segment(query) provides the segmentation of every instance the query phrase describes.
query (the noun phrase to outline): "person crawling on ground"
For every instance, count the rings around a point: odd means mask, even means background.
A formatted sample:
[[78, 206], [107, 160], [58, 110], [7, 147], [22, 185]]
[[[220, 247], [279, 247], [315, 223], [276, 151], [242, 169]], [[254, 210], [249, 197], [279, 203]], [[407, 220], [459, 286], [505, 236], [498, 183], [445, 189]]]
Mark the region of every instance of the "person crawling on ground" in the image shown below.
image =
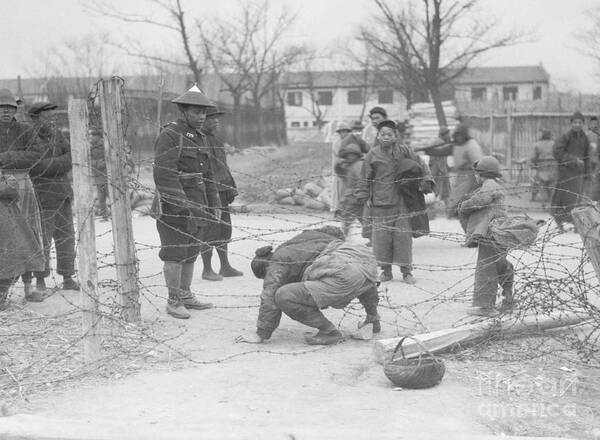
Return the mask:
[[345, 243], [343, 232], [338, 227], [326, 226], [322, 228], [304, 231], [273, 250], [270, 245], [258, 249], [250, 266], [256, 277], [264, 280], [256, 332], [251, 334], [238, 336], [235, 342], [261, 343], [269, 339], [274, 331], [279, 325], [282, 312], [291, 318], [308, 326], [319, 330], [316, 334], [304, 337], [309, 345], [331, 345], [341, 341], [343, 336], [333, 323], [326, 318], [321, 311], [327, 307], [344, 308], [357, 297], [367, 312], [367, 316], [360, 326], [373, 322], [373, 333], [380, 332], [380, 320], [377, 310], [378, 301], [377, 280], [377, 264], [370, 250], [365, 246]]

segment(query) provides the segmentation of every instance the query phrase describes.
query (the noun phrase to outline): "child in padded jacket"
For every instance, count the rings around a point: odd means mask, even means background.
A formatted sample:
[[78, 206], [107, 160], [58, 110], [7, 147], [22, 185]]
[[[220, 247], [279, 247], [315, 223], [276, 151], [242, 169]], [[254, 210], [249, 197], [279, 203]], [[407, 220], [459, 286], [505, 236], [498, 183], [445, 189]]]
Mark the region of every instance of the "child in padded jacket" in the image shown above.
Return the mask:
[[502, 308], [506, 310], [512, 308], [513, 298], [512, 286], [514, 278], [513, 265], [507, 261], [507, 249], [492, 239], [490, 231], [490, 223], [495, 219], [506, 218], [507, 214], [504, 189], [500, 181], [502, 177], [499, 163], [493, 156], [485, 156], [474, 163], [473, 167], [479, 187], [459, 205], [459, 215], [466, 226], [467, 240], [465, 244], [469, 247], [478, 247], [478, 254], [476, 267], [472, 307], [468, 313], [487, 316], [494, 314], [498, 285], [502, 288], [503, 301]]

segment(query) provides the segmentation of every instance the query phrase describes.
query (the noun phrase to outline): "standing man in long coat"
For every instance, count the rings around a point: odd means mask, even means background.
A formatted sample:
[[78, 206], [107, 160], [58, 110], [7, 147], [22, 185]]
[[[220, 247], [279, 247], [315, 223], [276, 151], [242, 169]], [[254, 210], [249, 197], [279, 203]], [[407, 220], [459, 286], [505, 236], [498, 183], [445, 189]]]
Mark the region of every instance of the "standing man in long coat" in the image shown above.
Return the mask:
[[[225, 114], [215, 108], [209, 110], [203, 125], [202, 131], [206, 136], [209, 147], [210, 160], [211, 166], [216, 182], [217, 189], [219, 194], [221, 215], [220, 222], [208, 225], [208, 231], [207, 244], [203, 246], [201, 253], [203, 264], [202, 279], [214, 281], [219, 281], [226, 277], [236, 277], [243, 276], [242, 272], [232, 267], [228, 258], [228, 244], [232, 236], [230, 205], [238, 194], [234, 180], [227, 163], [225, 145], [222, 139], [216, 135], [219, 125], [219, 116]], [[220, 261], [220, 270], [218, 274], [213, 271], [211, 263], [213, 246], [216, 250]]]
[[187, 309], [203, 310], [213, 306], [208, 303], [204, 303], [195, 298], [190, 289], [196, 259], [200, 252], [202, 243], [206, 243], [206, 231], [210, 223], [218, 222], [220, 214], [219, 209], [220, 203], [211, 166], [206, 136], [201, 131], [207, 112], [215, 106], [200, 89], [194, 86], [189, 90], [173, 100], [181, 112], [181, 117], [163, 128], [155, 143], [155, 155], [153, 172], [156, 191], [153, 210], [161, 243], [159, 257], [164, 263], [163, 271], [168, 291], [167, 313], [178, 319], [186, 319], [191, 316]]
[[[0, 303], [4, 303], [10, 286], [18, 276], [34, 271], [43, 271], [45, 266], [42, 246], [40, 213], [33, 186], [29, 174], [29, 169], [41, 160], [42, 153], [30, 127], [16, 121], [17, 102], [9, 90], [3, 88], [0, 92], [0, 176], [9, 197], [5, 200], [2, 212], [2, 228], [0, 228], [0, 296]], [[44, 300], [44, 294], [32, 288], [31, 283], [24, 282], [25, 300], [33, 302], [40, 302]]]
[[29, 114], [34, 122], [37, 137], [44, 155], [42, 159], [29, 171], [41, 209], [44, 255], [46, 265], [44, 271], [34, 273], [36, 280], [36, 288], [41, 291], [46, 290], [45, 278], [50, 275], [50, 253], [52, 241], [54, 240], [57, 264], [56, 273], [63, 277], [62, 289], [67, 290], [80, 290], [77, 282], [72, 278], [75, 273], [75, 236], [72, 207], [72, 190], [70, 174], [72, 167], [71, 153], [69, 140], [60, 131], [56, 126], [55, 116], [53, 112], [57, 107], [54, 103], [42, 102], [33, 105], [29, 110]]
[[583, 130], [584, 118], [582, 114], [576, 111], [571, 118], [571, 127], [569, 131], [558, 138], [554, 144], [553, 152], [558, 165], [558, 174], [557, 185], [552, 200], [552, 214], [560, 231], [564, 232], [564, 222], [572, 222], [571, 211], [579, 201], [583, 193], [585, 179], [589, 178], [590, 160], [590, 142]]

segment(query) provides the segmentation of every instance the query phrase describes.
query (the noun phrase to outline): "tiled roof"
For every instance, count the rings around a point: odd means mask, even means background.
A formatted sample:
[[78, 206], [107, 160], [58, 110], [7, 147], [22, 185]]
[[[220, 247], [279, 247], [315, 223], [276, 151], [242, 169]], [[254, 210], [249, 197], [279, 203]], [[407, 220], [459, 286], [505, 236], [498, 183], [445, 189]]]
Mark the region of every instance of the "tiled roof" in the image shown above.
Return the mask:
[[457, 85], [464, 84], [491, 84], [514, 83], [549, 83], [549, 76], [543, 66], [539, 65], [533, 66], [520, 66], [476, 67], [466, 69], [464, 73], [452, 82]]

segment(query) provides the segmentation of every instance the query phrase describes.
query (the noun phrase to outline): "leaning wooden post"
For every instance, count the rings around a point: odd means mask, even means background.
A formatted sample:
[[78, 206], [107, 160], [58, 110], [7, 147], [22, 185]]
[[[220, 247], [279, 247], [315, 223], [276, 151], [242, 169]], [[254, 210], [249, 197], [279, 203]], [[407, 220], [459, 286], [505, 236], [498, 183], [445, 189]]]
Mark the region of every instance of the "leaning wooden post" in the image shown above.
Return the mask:
[[118, 78], [113, 78], [109, 80], [102, 80], [100, 90], [101, 110], [104, 133], [103, 132], [108, 179], [109, 194], [111, 203], [111, 213], [113, 238], [118, 287], [121, 300], [123, 319], [128, 322], [137, 322], [141, 320], [138, 284], [138, 269], [132, 223], [131, 208], [128, 189], [128, 184], [125, 173], [126, 159], [126, 153], [122, 121], [122, 80]]
[[90, 144], [87, 136], [88, 126], [88, 113], [86, 100], [76, 99], [69, 102], [68, 109], [71, 145], [74, 204], [76, 217], [78, 238], [77, 243], [78, 269], [81, 288], [80, 298], [81, 298], [84, 362], [89, 364], [99, 360], [101, 356], [101, 339], [99, 333], [100, 321], [97, 286], [98, 278], [97, 271], [94, 214], [94, 191], [91, 164]]
[[571, 213], [576, 230], [580, 235], [597, 276], [600, 281], [600, 213], [595, 205], [575, 207]]

